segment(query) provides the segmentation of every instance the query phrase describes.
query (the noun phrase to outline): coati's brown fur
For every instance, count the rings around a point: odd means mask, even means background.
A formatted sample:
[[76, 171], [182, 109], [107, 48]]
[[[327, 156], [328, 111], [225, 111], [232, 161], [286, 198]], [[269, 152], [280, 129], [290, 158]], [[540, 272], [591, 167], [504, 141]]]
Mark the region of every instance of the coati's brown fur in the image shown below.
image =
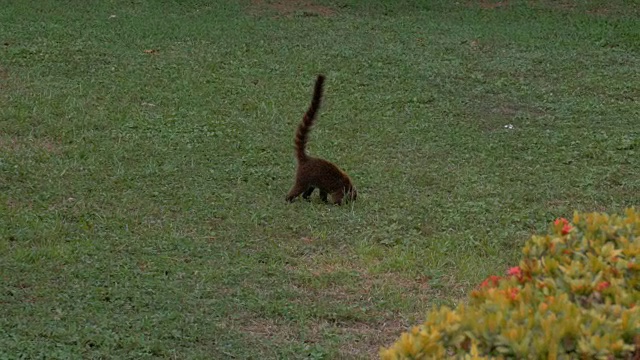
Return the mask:
[[287, 195], [286, 200], [290, 202], [301, 194], [304, 199], [308, 199], [312, 192], [318, 187], [322, 201], [327, 202], [327, 197], [330, 193], [335, 204], [341, 205], [344, 200], [355, 200], [357, 196], [357, 192], [349, 176], [334, 164], [326, 160], [309, 156], [305, 150], [309, 132], [316, 118], [317, 112], [320, 106], [323, 89], [324, 75], [318, 75], [315, 85], [314, 91], [311, 103], [296, 131], [295, 138], [295, 143], [297, 163], [297, 171], [294, 185]]

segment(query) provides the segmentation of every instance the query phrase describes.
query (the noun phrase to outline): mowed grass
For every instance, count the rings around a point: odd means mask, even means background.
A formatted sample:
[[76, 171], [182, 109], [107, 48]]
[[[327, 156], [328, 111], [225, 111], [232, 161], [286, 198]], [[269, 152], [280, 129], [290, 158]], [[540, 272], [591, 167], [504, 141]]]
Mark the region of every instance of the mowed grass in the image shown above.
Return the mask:
[[[0, 15], [0, 358], [46, 358], [357, 359], [374, 358], [380, 345], [388, 345], [406, 328], [420, 322], [431, 307], [463, 301], [468, 291], [490, 274], [501, 274], [519, 259], [520, 246], [531, 234], [544, 232], [555, 217], [570, 217], [573, 210], [618, 212], [640, 203], [640, 37], [638, 1], [425, 2], [422, 6], [408, 1], [152, 1], [8, 1]], [[283, 202], [294, 176], [293, 133], [309, 102], [317, 73], [327, 75], [325, 100], [309, 146], [310, 153], [334, 161], [351, 175], [359, 189], [358, 201], [341, 207], [324, 205], [315, 193], [311, 201]]]

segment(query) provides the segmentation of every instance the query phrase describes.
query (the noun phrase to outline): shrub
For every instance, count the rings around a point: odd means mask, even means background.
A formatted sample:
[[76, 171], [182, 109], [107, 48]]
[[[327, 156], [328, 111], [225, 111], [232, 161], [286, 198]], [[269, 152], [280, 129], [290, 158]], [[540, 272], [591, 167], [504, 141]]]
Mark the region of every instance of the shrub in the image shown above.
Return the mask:
[[518, 266], [510, 269], [505, 277], [491, 276], [471, 293], [467, 304], [461, 304], [455, 309], [444, 307], [430, 311], [424, 323], [403, 334], [391, 347], [380, 351], [381, 359], [435, 359], [450, 358], [473, 359], [540, 359], [640, 359], [640, 306], [636, 306], [640, 300], [640, 215], [628, 208], [624, 216], [609, 216], [605, 214], [575, 214], [572, 223], [564, 219], [555, 220], [549, 235], [532, 237], [523, 248], [523, 258]]

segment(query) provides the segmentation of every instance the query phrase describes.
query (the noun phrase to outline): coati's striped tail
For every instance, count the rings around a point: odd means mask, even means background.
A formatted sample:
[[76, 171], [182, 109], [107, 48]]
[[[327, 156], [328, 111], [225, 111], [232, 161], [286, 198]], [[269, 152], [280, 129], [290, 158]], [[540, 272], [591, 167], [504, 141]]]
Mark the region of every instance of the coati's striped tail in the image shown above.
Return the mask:
[[317, 112], [320, 106], [323, 89], [324, 75], [318, 75], [316, 81], [313, 95], [311, 103], [296, 131], [295, 138], [296, 155], [298, 162], [303, 162], [307, 160], [306, 148], [306, 144], [308, 140], [308, 135], [315, 120]]

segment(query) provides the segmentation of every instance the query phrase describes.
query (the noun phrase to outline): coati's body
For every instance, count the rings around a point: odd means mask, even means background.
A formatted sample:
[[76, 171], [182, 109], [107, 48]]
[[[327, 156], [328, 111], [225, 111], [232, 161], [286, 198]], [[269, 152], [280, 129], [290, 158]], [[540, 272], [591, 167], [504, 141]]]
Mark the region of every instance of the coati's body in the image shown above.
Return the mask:
[[320, 196], [323, 201], [327, 203], [327, 196], [331, 195], [334, 202], [339, 205], [342, 204], [343, 199], [351, 200], [355, 200], [357, 196], [357, 192], [348, 175], [334, 164], [326, 160], [309, 156], [306, 153], [306, 144], [308, 139], [308, 135], [315, 120], [317, 112], [320, 106], [323, 89], [324, 75], [318, 75], [315, 85], [313, 96], [311, 104], [298, 127], [295, 136], [295, 141], [297, 164], [297, 171], [294, 185], [287, 195], [286, 200], [290, 202], [301, 194], [307, 200], [314, 190], [318, 188], [320, 192]]

